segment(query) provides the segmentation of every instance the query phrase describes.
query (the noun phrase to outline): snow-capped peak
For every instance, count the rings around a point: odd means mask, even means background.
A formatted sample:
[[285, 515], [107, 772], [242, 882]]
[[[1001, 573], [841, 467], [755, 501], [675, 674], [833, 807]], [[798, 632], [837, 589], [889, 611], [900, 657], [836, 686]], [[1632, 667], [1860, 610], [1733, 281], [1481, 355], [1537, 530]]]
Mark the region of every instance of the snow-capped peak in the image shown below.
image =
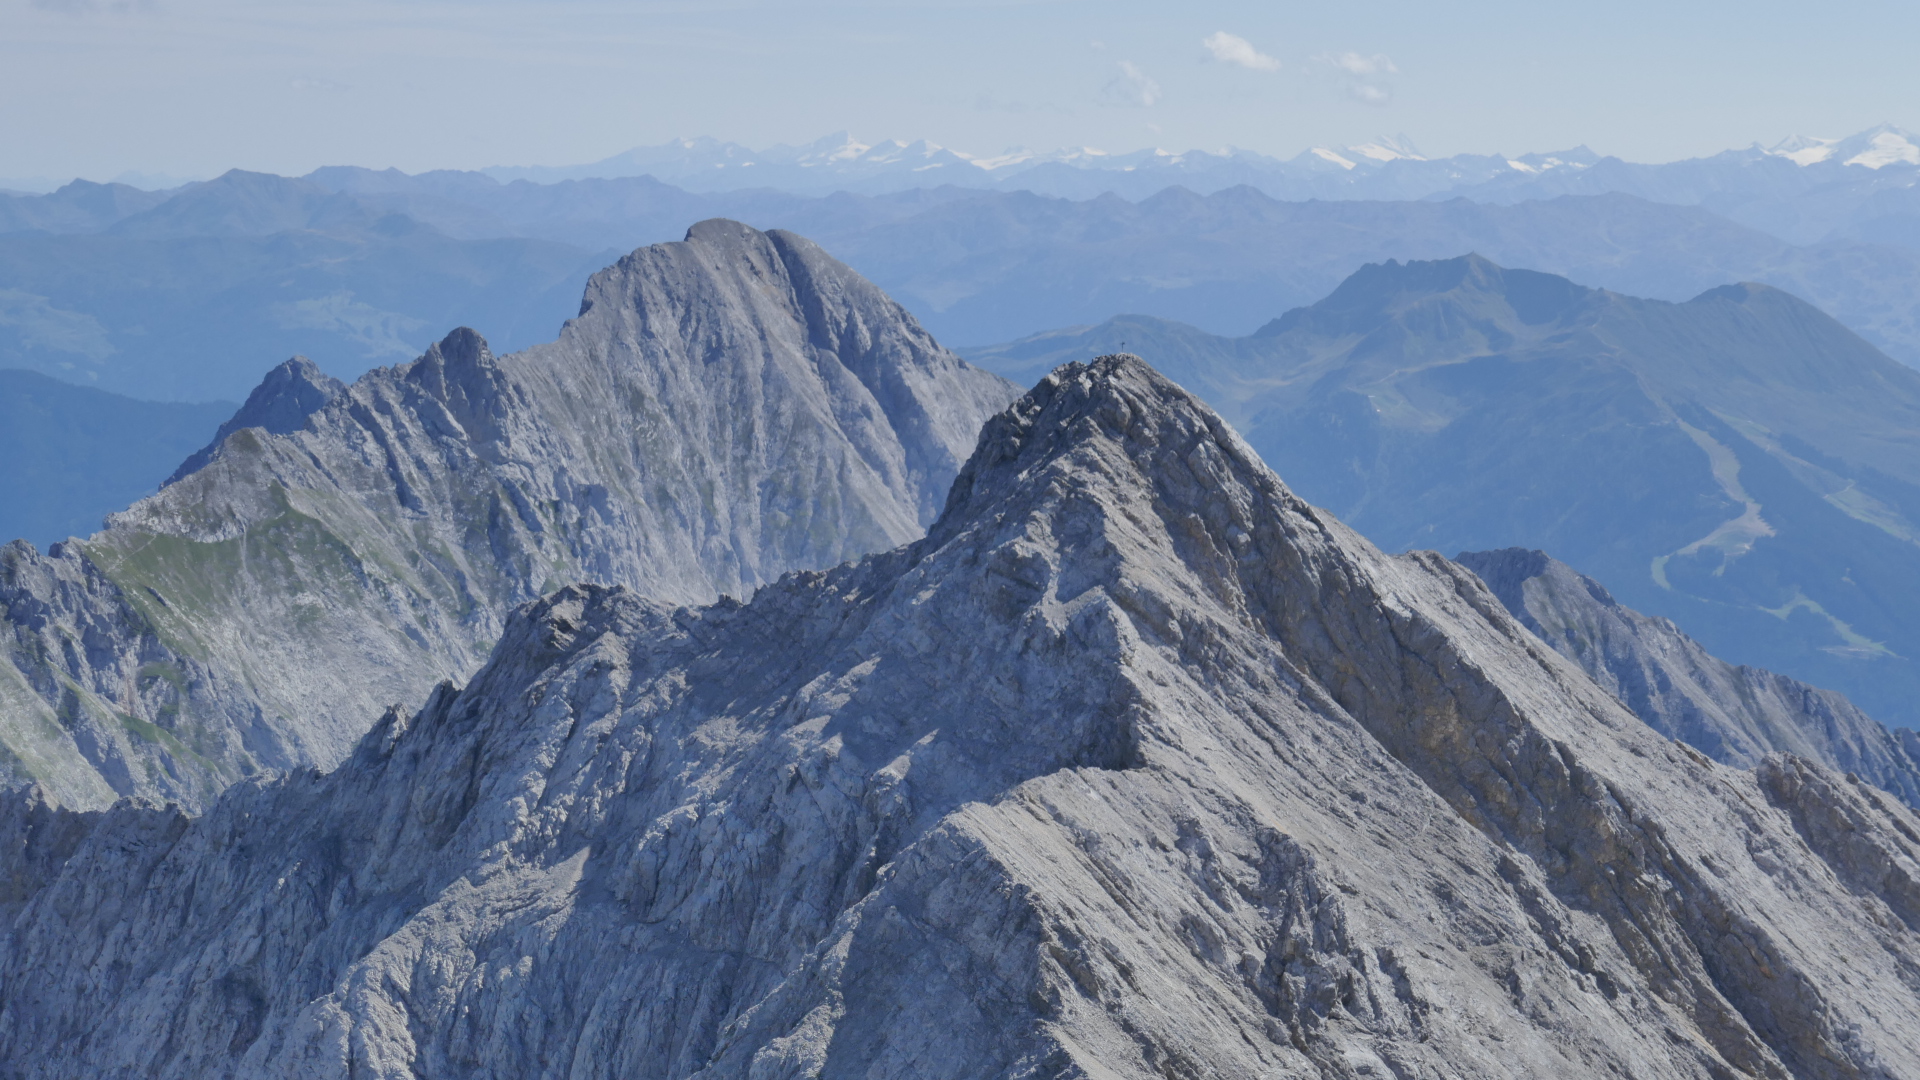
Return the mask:
[[1511, 169], [1525, 174], [1534, 175], [1557, 169], [1579, 170], [1591, 166], [1599, 158], [1583, 145], [1572, 149], [1543, 154], [1532, 153], [1504, 160]]
[[1833, 155], [1833, 147], [1840, 140], [1799, 135], [1793, 135], [1764, 150], [1767, 155], [1784, 157], [1802, 166], [1812, 165], [1828, 159]]
[[1093, 165], [1097, 167], [1112, 157], [1107, 151], [1085, 146], [1064, 148], [1050, 152], [1037, 152], [1025, 147], [1013, 147], [998, 155], [971, 158], [971, 164], [989, 172], [1009, 167], [1057, 163], [1081, 166]]
[[1347, 147], [1349, 151], [1371, 160], [1384, 163], [1395, 160], [1405, 160], [1422, 161], [1427, 160], [1405, 134], [1392, 137], [1381, 137], [1371, 142]]
[[1844, 139], [1825, 138], [1794, 135], [1763, 151], [1767, 154], [1786, 158], [1803, 167], [1829, 161], [1875, 169], [1894, 164], [1920, 164], [1920, 138], [1891, 124], [1884, 124]]
[[1874, 169], [1897, 163], [1920, 164], [1920, 144], [1914, 135], [1889, 124], [1861, 133], [1836, 145], [1836, 153], [1841, 155], [1844, 163]]
[[1301, 156], [1310, 156], [1326, 164], [1350, 171], [1363, 164], [1376, 167], [1394, 161], [1427, 161], [1406, 135], [1391, 137], [1381, 137], [1369, 142], [1340, 148], [1312, 147]]

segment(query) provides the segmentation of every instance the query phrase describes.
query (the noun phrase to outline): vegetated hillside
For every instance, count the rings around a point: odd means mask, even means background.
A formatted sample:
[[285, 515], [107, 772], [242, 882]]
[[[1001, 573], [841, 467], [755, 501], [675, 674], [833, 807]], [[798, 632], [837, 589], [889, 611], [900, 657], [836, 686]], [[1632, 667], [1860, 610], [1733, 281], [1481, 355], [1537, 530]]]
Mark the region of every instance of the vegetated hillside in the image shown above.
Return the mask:
[[554, 343], [498, 358], [472, 330], [457, 330], [416, 361], [341, 384], [299, 359], [274, 372], [181, 476], [89, 538], [39, 553], [24, 543], [0, 549], [0, 764], [10, 782], [38, 781], [66, 804], [100, 805], [121, 794], [203, 804], [227, 783], [260, 770], [336, 764], [391, 702], [419, 702], [438, 680], [467, 678], [486, 655], [512, 607], [576, 581], [627, 585], [665, 601], [694, 602], [747, 593], [792, 569], [825, 567], [914, 539], [934, 517], [981, 424], [1018, 389], [953, 357], [876, 288], [802, 238], [715, 220], [695, 226], [686, 241], [638, 250], [592, 278], [579, 311]]
[[391, 712], [337, 771], [235, 787], [202, 819], [128, 804], [92, 816], [10, 803], [6, 948], [0, 951], [0, 1061], [47, 1080], [129, 1074], [158, 1078], [423, 1076], [894, 1077], [1443, 1076], [1835, 1079], [1920, 1074], [1920, 821], [1891, 798], [1786, 754], [1733, 770], [1657, 734], [1516, 623], [1471, 573], [1435, 555], [1387, 556], [1286, 489], [1216, 415], [1132, 357], [1066, 367], [991, 422], [926, 539], [846, 567], [787, 576], [742, 602], [680, 608], [621, 589], [569, 587], [516, 613], [484, 671], [413, 713]]
[[1129, 319], [970, 353], [979, 362], [1017, 376], [1140, 339], [1168, 358], [1167, 373], [1217, 405], [1310, 502], [1326, 506], [1386, 549], [1469, 550], [1519, 545], [1545, 550], [1598, 580], [1630, 607], [1672, 619], [1717, 655], [1843, 692], [1876, 719], [1907, 727], [1920, 722], [1920, 373], [1894, 362], [1811, 306], [1763, 285], [1720, 286], [1682, 304], [1637, 299], [1471, 258], [1366, 267], [1317, 304], [1290, 312], [1249, 338], [1225, 339], [1164, 322]]
[[1458, 554], [1455, 561], [1475, 572], [1516, 619], [1593, 678], [1656, 730], [1703, 751], [1716, 761], [1744, 768], [1758, 767], [1769, 753], [1788, 752], [1874, 784], [1920, 808], [1920, 732], [1910, 729], [1891, 730], [1864, 714], [1840, 693], [1819, 689], [1763, 669], [1730, 664], [1711, 655], [1670, 620], [1645, 615], [1619, 604], [1600, 583], [1539, 551], [1511, 548]]
[[72, 225], [81, 235], [0, 235], [0, 361], [147, 397], [243, 396], [267, 359], [306, 354], [339, 378], [416, 355], [448, 325], [471, 324], [505, 351], [544, 341], [573, 310], [584, 278], [618, 250], [679, 237], [690, 222], [717, 215], [813, 236], [907, 305], [941, 339], [974, 345], [1130, 312], [1187, 321], [1219, 333], [1247, 333], [1277, 312], [1314, 301], [1368, 261], [1448, 258], [1470, 251], [1637, 295], [1680, 300], [1730, 279], [1766, 282], [1808, 298], [1899, 359], [1920, 363], [1920, 252], [1885, 244], [1871, 233], [1801, 248], [1696, 207], [1661, 205], [1621, 194], [1522, 202], [1281, 202], [1246, 186], [1203, 195], [1172, 187], [1135, 202], [1110, 195], [1078, 201], [1029, 194], [944, 188], [875, 196], [806, 197], [761, 190], [693, 194], [647, 178], [501, 184], [482, 174], [326, 168], [300, 180], [238, 172], [178, 191], [161, 204]]
[[165, 403], [137, 400], [19, 370], [0, 370], [0, 501], [0, 542], [23, 538], [42, 546], [69, 537], [91, 534], [109, 514], [156, 490], [178, 462], [203, 445], [236, 407], [231, 402]]

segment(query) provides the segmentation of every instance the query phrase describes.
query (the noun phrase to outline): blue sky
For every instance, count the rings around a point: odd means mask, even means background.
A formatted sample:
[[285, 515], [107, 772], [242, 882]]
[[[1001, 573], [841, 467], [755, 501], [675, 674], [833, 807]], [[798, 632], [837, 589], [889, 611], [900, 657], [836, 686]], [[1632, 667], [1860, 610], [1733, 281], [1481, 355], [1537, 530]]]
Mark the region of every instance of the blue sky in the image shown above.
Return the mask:
[[1636, 161], [1670, 160], [1800, 133], [1838, 137], [1884, 121], [1920, 127], [1919, 5], [1740, 3], [1365, 2], [1330, 3], [944, 2], [655, 2], [372, 0], [0, 0], [0, 177], [108, 177], [124, 171], [206, 176], [233, 166], [295, 174], [328, 163], [424, 168], [583, 162], [681, 135], [713, 135], [758, 147], [847, 129], [863, 139], [925, 138], [974, 153], [1087, 144], [1109, 150], [1241, 146], [1277, 155], [1404, 132], [1427, 153], [1544, 151], [1580, 144]]

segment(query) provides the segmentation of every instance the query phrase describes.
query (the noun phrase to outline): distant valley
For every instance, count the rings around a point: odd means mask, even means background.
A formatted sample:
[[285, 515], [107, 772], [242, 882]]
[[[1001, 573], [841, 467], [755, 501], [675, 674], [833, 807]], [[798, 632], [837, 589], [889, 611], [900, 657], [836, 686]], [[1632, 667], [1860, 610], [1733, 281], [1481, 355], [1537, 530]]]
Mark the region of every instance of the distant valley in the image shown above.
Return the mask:
[[202, 446], [237, 407], [233, 402], [177, 403], [142, 401], [66, 382], [30, 371], [0, 369], [0, 462], [0, 542], [22, 537], [43, 546], [68, 537], [89, 535], [100, 527], [105, 516], [155, 491], [186, 456]]
[[1217, 406], [1304, 498], [1328, 508], [1388, 550], [1427, 548], [1448, 552], [1517, 545], [1543, 549], [1596, 578], [1631, 607], [1673, 619], [1717, 654], [1844, 692], [1876, 718], [1902, 726], [1920, 723], [1920, 546], [1920, 372], [1894, 362], [1807, 304], [1764, 286], [1720, 286], [1681, 304], [1637, 299], [1474, 258], [1367, 266], [1318, 303], [1292, 311], [1250, 336], [1229, 339], [1163, 320], [1129, 317], [965, 354], [1020, 381], [1064, 362], [1125, 348], [1156, 358], [1164, 371]]

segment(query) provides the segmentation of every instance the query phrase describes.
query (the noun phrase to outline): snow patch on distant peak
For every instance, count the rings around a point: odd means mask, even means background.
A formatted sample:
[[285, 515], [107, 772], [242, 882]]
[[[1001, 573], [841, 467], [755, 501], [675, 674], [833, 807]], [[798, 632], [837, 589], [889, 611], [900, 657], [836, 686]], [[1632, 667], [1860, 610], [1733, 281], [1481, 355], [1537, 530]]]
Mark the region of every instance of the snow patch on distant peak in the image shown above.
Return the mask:
[[1506, 159], [1506, 164], [1514, 170], [1534, 176], [1555, 169], [1583, 169], [1590, 166], [1591, 162], [1579, 160], [1571, 160], [1555, 155], [1536, 155], [1523, 156], [1517, 159]]
[[1920, 164], [1920, 148], [1907, 133], [1889, 129], [1875, 134], [1868, 141], [1867, 148], [1844, 160], [1846, 165], [1859, 165], [1871, 169], [1878, 169], [1887, 165], [1899, 163]]
[[1422, 155], [1408, 137], [1403, 134], [1393, 137], [1381, 137], [1371, 142], [1347, 147], [1349, 151], [1369, 159], [1383, 163], [1396, 160], [1426, 161], [1426, 157]]
[[1322, 159], [1344, 169], [1351, 170], [1357, 167], [1357, 163], [1348, 159], [1329, 149], [1320, 147], [1313, 147], [1309, 152]]
[[1890, 124], [1884, 124], [1844, 139], [1825, 138], [1794, 135], [1763, 151], [1769, 155], [1787, 158], [1802, 167], [1832, 161], [1874, 169], [1896, 164], [1920, 164], [1920, 137]]
[[1783, 157], [1801, 166], [1816, 164], [1833, 157], [1834, 147], [1840, 140], [1834, 139], [1794, 135], [1763, 151], [1767, 155]]
[[1083, 146], [1066, 148], [1050, 152], [1038, 152], [1025, 147], [1011, 148], [999, 155], [969, 158], [970, 163], [984, 170], [991, 171], [1014, 166], [1047, 164], [1092, 165], [1097, 167], [1108, 163], [1113, 156], [1109, 152], [1092, 147]]

